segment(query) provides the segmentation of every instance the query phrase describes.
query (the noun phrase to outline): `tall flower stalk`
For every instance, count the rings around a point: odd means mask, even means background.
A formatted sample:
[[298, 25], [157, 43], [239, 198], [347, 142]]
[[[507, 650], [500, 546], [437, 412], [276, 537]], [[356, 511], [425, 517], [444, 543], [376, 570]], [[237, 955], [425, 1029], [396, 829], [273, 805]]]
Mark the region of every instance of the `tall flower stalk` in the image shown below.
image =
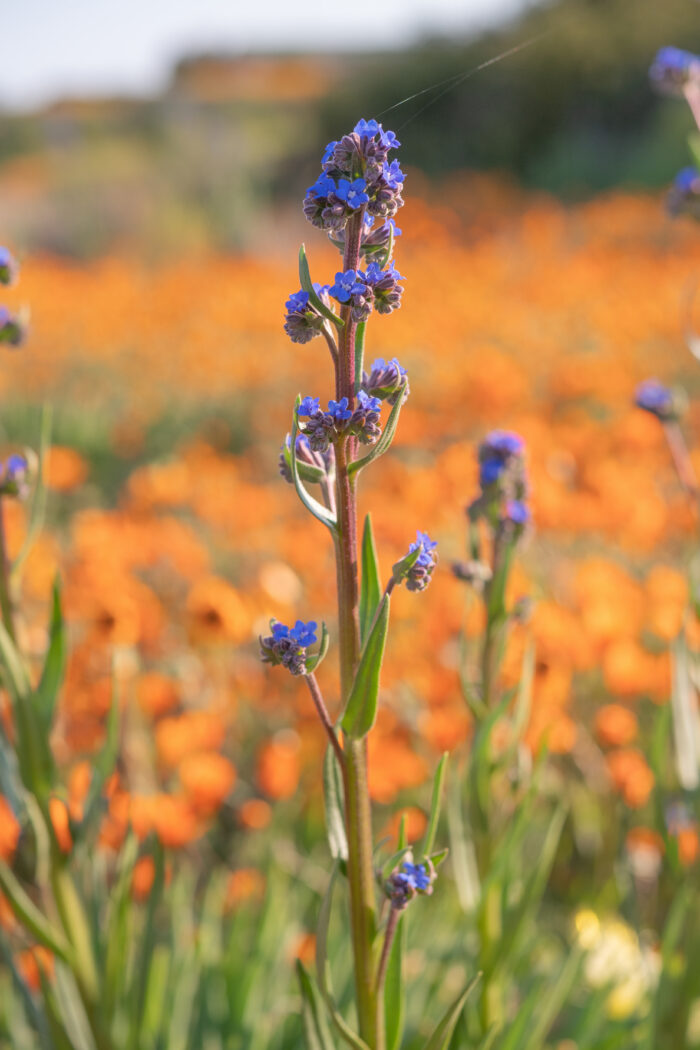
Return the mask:
[[[395, 955], [396, 935], [406, 907], [417, 894], [431, 894], [440, 856], [433, 853], [444, 761], [434, 793], [433, 815], [416, 864], [410, 846], [401, 840], [398, 854], [388, 862], [388, 870], [375, 871], [367, 740], [376, 718], [381, 667], [388, 628], [391, 592], [404, 581], [410, 590], [425, 590], [437, 562], [436, 544], [421, 531], [382, 587], [369, 515], [364, 523], [360, 556], [356, 490], [361, 471], [390, 447], [409, 388], [407, 372], [396, 360], [377, 359], [366, 372], [363, 357], [365, 327], [372, 312], [388, 314], [400, 306], [403, 279], [391, 260], [398, 231], [393, 218], [402, 203], [403, 171], [388, 154], [401, 143], [374, 120], [360, 120], [351, 133], [325, 147], [320, 176], [305, 194], [304, 213], [313, 225], [326, 232], [343, 257], [332, 284], [313, 283], [303, 246], [300, 253], [300, 287], [286, 302], [285, 332], [298, 344], [322, 335], [329, 349], [334, 373], [334, 396], [323, 409], [319, 397], [309, 395], [297, 398], [292, 425], [280, 459], [281, 474], [294, 486], [304, 506], [331, 532], [336, 558], [340, 712], [331, 717], [314, 673], [328, 647], [328, 632], [323, 624], [318, 651], [309, 652], [318, 640], [316, 621], [299, 621], [292, 627], [272, 621], [270, 636], [261, 639], [262, 659], [304, 677], [329, 741], [328, 761], [341, 786], [343, 838], [328, 835], [337, 867], [347, 876], [358, 1034], [351, 1030], [332, 999], [327, 977], [326, 932], [334, 874], [322, 912], [317, 972], [318, 986], [337, 1030], [350, 1045], [371, 1050], [394, 1050], [400, 1038], [397, 1009], [385, 1010], [385, 980]], [[316, 1018], [309, 1002], [315, 987], [304, 972], [300, 981], [306, 1009]], [[454, 1027], [465, 998], [461, 997], [441, 1024]], [[319, 485], [320, 500], [309, 492], [309, 484]]]

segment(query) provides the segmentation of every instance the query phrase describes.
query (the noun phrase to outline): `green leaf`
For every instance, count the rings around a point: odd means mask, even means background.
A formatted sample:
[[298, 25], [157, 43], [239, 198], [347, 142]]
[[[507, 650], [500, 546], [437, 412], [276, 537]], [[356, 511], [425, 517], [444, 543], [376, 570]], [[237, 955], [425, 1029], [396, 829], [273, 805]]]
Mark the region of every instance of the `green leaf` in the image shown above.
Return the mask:
[[535, 667], [535, 645], [531, 640], [524, 653], [518, 688], [513, 715], [513, 726], [515, 739], [520, 740], [529, 723]]
[[156, 839], [153, 846], [155, 869], [154, 881], [148, 899], [145, 923], [138, 949], [133, 983], [129, 997], [130, 1005], [130, 1027], [127, 1045], [132, 1050], [138, 1050], [140, 1044], [141, 1028], [145, 1004], [151, 962], [156, 942], [155, 914], [163, 891], [165, 879], [165, 865], [163, 848]]
[[58, 577], [53, 584], [51, 617], [49, 632], [49, 644], [40, 681], [35, 692], [34, 702], [42, 728], [48, 734], [51, 728], [56, 703], [63, 680], [66, 658], [66, 645], [65, 628], [62, 615], [60, 588]]
[[364, 646], [346, 708], [341, 720], [341, 725], [349, 737], [358, 738], [365, 736], [373, 726], [376, 717], [380, 674], [388, 629], [390, 598], [385, 594], [381, 602], [370, 634]]
[[462, 1010], [469, 996], [480, 980], [482, 974], [477, 974], [448, 1009], [432, 1035], [424, 1046], [424, 1050], [447, 1050], [451, 1038]]
[[80, 994], [73, 973], [65, 966], [59, 963], [55, 967], [54, 981], [57, 1003], [60, 1010], [61, 1018], [74, 1050], [96, 1050], [95, 1042]]
[[528, 1027], [527, 1036], [524, 1043], [513, 1043], [513, 1050], [517, 1046], [518, 1050], [539, 1050], [544, 1045], [551, 1027], [580, 977], [583, 954], [580, 949], [574, 948], [570, 953], [553, 985], [548, 985], [546, 995], [542, 995], [542, 988], [537, 1001], [537, 1012], [533, 1024]]
[[381, 599], [381, 586], [371, 519], [369, 512], [365, 518], [362, 540], [361, 553], [361, 585], [359, 605], [360, 634], [362, 645], [365, 642]]
[[330, 976], [330, 967], [327, 955], [327, 941], [332, 902], [333, 889], [339, 866], [337, 860], [333, 867], [326, 892], [320, 909], [316, 937], [316, 963], [318, 984], [332, 1021], [338, 1033], [354, 1050], [370, 1050], [365, 1041], [351, 1029], [338, 1010], [333, 998]]
[[[328, 509], [308, 493], [299, 476], [297, 457], [293, 455], [290, 459], [290, 466], [294, 486], [301, 501], [310, 513], [330, 529], [335, 532], [337, 523], [335, 518]], [[299, 431], [298, 424], [297, 410], [301, 400], [301, 395], [298, 395], [294, 407], [291, 440], [291, 447], [296, 449], [296, 438]]]
[[452, 863], [460, 906], [465, 913], [474, 913], [480, 898], [481, 891], [473, 841], [467, 837], [462, 812], [461, 789], [460, 777], [456, 776], [451, 778], [447, 794], [447, 808], [448, 830]]
[[310, 302], [320, 314], [333, 323], [339, 329], [345, 328], [343, 320], [325, 305], [319, 297], [314, 288], [305, 251], [305, 245], [302, 243], [299, 253], [299, 271], [300, 281], [302, 289], [308, 293]]
[[384, 1007], [386, 1042], [386, 1050], [399, 1050], [403, 1033], [405, 1013], [405, 987], [402, 977], [402, 964], [406, 948], [406, 915], [399, 918], [390, 953], [386, 973], [384, 993]]
[[688, 654], [684, 640], [680, 637], [673, 645], [671, 705], [673, 720], [673, 736], [675, 748], [677, 774], [682, 787], [687, 791], [695, 791], [700, 784], [700, 720], [698, 716], [697, 699], [690, 676], [688, 664]]
[[61, 959], [68, 961], [71, 957], [71, 949], [60, 930], [52, 926], [25, 891], [14, 874], [6, 863], [0, 859], [0, 888], [8, 900], [14, 913], [23, 927], [33, 935], [39, 943], [48, 948]]
[[322, 632], [320, 644], [318, 652], [314, 654], [306, 659], [306, 673], [309, 674], [316, 670], [327, 654], [329, 645], [329, 636], [326, 624], [322, 621]]
[[361, 459], [356, 460], [349, 465], [348, 471], [351, 476], [361, 470], [386, 452], [389, 448], [393, 440], [402, 406], [402, 398], [399, 397], [392, 409], [380, 437], [369, 453]]
[[102, 749], [93, 764], [93, 772], [87, 797], [85, 801], [83, 819], [76, 828], [76, 837], [81, 837], [85, 832], [102, 805], [102, 793], [104, 785], [115, 769], [119, 751], [119, 739], [120, 717], [119, 704], [116, 687], [116, 680], [113, 673], [111, 706], [106, 725], [106, 736]]
[[296, 967], [302, 999], [302, 1018], [307, 1050], [334, 1050], [326, 1020], [325, 1007], [321, 1004], [319, 992], [311, 977], [307, 974], [300, 960], [296, 960]]
[[695, 165], [700, 168], [700, 133], [693, 131], [688, 136], [688, 141], [687, 139], [688, 146], [693, 158]]
[[448, 756], [446, 751], [441, 758], [436, 771], [434, 779], [430, 815], [424, 839], [421, 847], [420, 856], [425, 857], [432, 853], [439, 821]]
[[334, 860], [346, 861], [348, 856], [348, 846], [345, 828], [343, 799], [344, 800], [342, 776], [337, 757], [333, 748], [329, 745], [326, 750], [323, 769], [324, 802], [327, 837], [331, 854]]
[[14, 560], [11, 569], [11, 576], [13, 580], [17, 577], [36, 539], [43, 527], [45, 517], [47, 500], [47, 489], [43, 478], [45, 461], [49, 450], [51, 438], [52, 410], [50, 405], [42, 405], [40, 429], [40, 441], [37, 468], [37, 478], [32, 497], [29, 519], [26, 535], [20, 552]]

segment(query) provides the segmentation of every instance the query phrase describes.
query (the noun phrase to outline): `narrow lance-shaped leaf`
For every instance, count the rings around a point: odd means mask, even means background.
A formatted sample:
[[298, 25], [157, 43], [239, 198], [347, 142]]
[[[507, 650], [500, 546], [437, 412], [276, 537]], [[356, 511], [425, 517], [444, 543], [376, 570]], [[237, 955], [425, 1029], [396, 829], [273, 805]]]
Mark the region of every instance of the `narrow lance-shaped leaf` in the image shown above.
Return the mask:
[[34, 702], [41, 725], [47, 735], [51, 728], [56, 703], [63, 679], [66, 657], [66, 649], [65, 626], [63, 621], [59, 580], [55, 579], [53, 587], [51, 618], [49, 632], [49, 644], [41, 677], [35, 693]]
[[328, 745], [325, 755], [323, 769], [324, 801], [327, 839], [333, 860], [346, 861], [348, 856], [348, 846], [345, 828], [343, 800], [343, 785], [338, 759], [332, 747]]
[[372, 727], [376, 718], [380, 675], [388, 629], [390, 598], [385, 594], [382, 600], [371, 632], [364, 647], [344, 714], [341, 721], [343, 730], [351, 737], [360, 738], [366, 735]]
[[326, 306], [315, 291], [311, 277], [308, 262], [305, 251], [305, 245], [302, 243], [299, 253], [299, 273], [301, 286], [304, 291], [308, 293], [310, 302], [320, 314], [333, 323], [340, 329], [344, 328], [344, 323], [342, 319]]
[[446, 751], [441, 758], [436, 771], [434, 779], [430, 815], [425, 835], [420, 852], [421, 857], [428, 857], [433, 850], [439, 821], [448, 756]]
[[14, 913], [24, 928], [34, 936], [39, 943], [48, 948], [60, 958], [66, 960], [70, 958], [71, 950], [60, 931], [52, 926], [25, 891], [7, 864], [0, 859], [0, 888], [10, 904]]
[[673, 652], [671, 705], [673, 720], [673, 730], [678, 778], [683, 788], [688, 791], [694, 791], [700, 783], [700, 722], [698, 717], [697, 700], [689, 674], [687, 649], [683, 640], [679, 638], [674, 645]]
[[[290, 466], [294, 486], [301, 501], [310, 513], [330, 529], [334, 531], [336, 527], [336, 520], [329, 510], [307, 492], [299, 475], [297, 457], [295, 455], [290, 457]], [[291, 447], [296, 449], [296, 439], [299, 432], [297, 410], [301, 402], [301, 396], [298, 394], [294, 408], [291, 439]]]
[[386, 1042], [386, 1050], [399, 1050], [402, 1040], [404, 1025], [406, 992], [403, 977], [403, 959], [406, 947], [406, 914], [399, 918], [390, 953], [386, 973], [384, 995], [384, 1007]]
[[381, 596], [381, 586], [371, 519], [369, 512], [365, 519], [363, 531], [361, 553], [361, 584], [359, 606], [360, 632], [362, 645], [365, 642], [378, 608]]
[[348, 469], [350, 474], [354, 474], [382, 455], [389, 449], [396, 431], [399, 417], [402, 406], [402, 397], [399, 396], [391, 411], [380, 437], [368, 454], [350, 464]]
[[296, 960], [296, 967], [302, 999], [302, 1020], [307, 1050], [334, 1050], [325, 1015], [325, 1007], [322, 1003], [320, 995], [315, 984], [304, 968], [300, 960]]
[[355, 1050], [370, 1050], [362, 1038], [353, 1031], [339, 1012], [333, 998], [330, 976], [330, 967], [327, 955], [327, 942], [334, 886], [339, 866], [337, 860], [333, 867], [326, 892], [320, 909], [317, 929], [316, 944], [316, 956], [317, 978], [320, 990], [334, 1026], [342, 1038]]
[[39, 534], [43, 527], [46, 512], [47, 494], [47, 488], [44, 479], [44, 469], [51, 442], [52, 410], [50, 405], [44, 404], [42, 407], [40, 429], [40, 440], [37, 469], [37, 478], [33, 493], [29, 517], [29, 521], [23, 545], [19, 553], [12, 563], [11, 572], [11, 579], [16, 579]]
[[448, 1009], [435, 1030], [424, 1046], [424, 1050], [447, 1050], [451, 1038], [460, 1015], [469, 996], [480, 980], [481, 975], [479, 973], [467, 986]]

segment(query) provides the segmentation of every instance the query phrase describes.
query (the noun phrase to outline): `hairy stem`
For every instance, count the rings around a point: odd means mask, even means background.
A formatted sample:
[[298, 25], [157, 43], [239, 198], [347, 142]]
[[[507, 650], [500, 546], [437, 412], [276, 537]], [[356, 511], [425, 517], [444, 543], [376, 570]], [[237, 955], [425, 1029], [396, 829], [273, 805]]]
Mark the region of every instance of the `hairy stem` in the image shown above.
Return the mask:
[[304, 676], [318, 714], [328, 737], [330, 744], [335, 752], [342, 770], [344, 767], [345, 761], [345, 757], [337, 736], [317, 682], [315, 675], [312, 673]]
[[[357, 1010], [361, 1036], [372, 1050], [383, 1050], [383, 1040], [380, 1034], [374, 973], [373, 949], [376, 921], [376, 909], [372, 855], [371, 809], [368, 786], [366, 740], [348, 739], [343, 752], [346, 818], [348, 845], [348, 874]], [[357, 440], [348, 436], [336, 444], [336, 493], [337, 521], [336, 554], [341, 692], [343, 710], [349, 697], [360, 654], [358, 562], [357, 551], [357, 511], [355, 485], [348, 469], [356, 454]], [[355, 395], [355, 346], [356, 326], [349, 306], [344, 306], [341, 313], [344, 324], [340, 340], [336, 379], [337, 398], [347, 397], [352, 409]], [[363, 209], [347, 223], [343, 270], [359, 268]]]

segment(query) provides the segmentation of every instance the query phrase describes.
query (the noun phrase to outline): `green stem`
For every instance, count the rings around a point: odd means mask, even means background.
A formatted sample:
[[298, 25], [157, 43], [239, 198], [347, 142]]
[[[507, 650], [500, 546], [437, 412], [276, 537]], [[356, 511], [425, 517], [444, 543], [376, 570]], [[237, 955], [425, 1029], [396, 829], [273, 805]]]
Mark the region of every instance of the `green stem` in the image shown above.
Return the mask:
[[3, 623], [12, 640], [16, 641], [13, 612], [10, 591], [10, 571], [11, 567], [7, 550], [7, 544], [4, 517], [4, 499], [0, 496], [0, 611]]
[[495, 973], [497, 951], [502, 935], [501, 891], [498, 883], [493, 883], [488, 888], [481, 903], [479, 918], [479, 927], [481, 946], [481, 954], [480, 965], [482, 970], [481, 995], [481, 1015], [482, 1029], [485, 1034], [495, 1025], [500, 1025], [503, 1019], [503, 992]]

